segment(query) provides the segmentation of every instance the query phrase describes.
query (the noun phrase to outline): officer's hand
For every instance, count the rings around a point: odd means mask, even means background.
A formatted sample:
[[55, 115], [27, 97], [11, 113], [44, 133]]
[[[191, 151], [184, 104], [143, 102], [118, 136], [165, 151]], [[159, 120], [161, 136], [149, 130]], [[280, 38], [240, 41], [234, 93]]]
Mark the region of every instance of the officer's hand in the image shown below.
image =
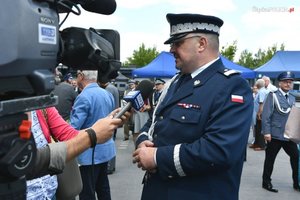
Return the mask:
[[144, 140], [146, 141], [141, 142], [138, 146], [137, 148], [146, 147], [154, 147], [154, 143], [149, 140]]
[[261, 113], [257, 113], [257, 119], [260, 120], [261, 120]]
[[140, 168], [142, 168], [142, 170], [155, 171], [156, 165], [154, 158], [157, 148], [153, 147], [140, 147], [142, 148], [138, 148], [133, 154], [133, 163], [137, 163], [137, 166]]
[[271, 134], [265, 134], [264, 137], [264, 139], [268, 142], [272, 141], [271, 140]]
[[142, 112], [145, 112], [150, 110], [151, 109], [150, 105], [145, 105], [144, 103], [143, 107], [140, 107], [142, 108], [138, 111]]

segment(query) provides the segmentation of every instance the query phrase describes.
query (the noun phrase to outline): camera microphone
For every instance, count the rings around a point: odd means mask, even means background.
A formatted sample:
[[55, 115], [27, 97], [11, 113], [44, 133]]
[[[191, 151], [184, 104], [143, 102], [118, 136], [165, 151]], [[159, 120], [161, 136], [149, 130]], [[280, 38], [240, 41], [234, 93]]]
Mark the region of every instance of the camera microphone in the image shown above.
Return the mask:
[[85, 9], [87, 11], [96, 13], [100, 14], [109, 15], [115, 12], [117, 6], [115, 0], [81, 0], [80, 3], [81, 7]]
[[133, 107], [136, 110], [140, 110], [144, 104], [144, 99], [145, 101], [148, 97], [149, 98], [153, 91], [153, 84], [152, 82], [147, 80], [144, 80], [140, 82], [136, 89], [137, 90], [131, 91], [122, 99], [128, 103], [121, 109], [122, 110], [113, 117], [116, 118], [121, 118], [121, 117], [125, 112], [129, 110]]

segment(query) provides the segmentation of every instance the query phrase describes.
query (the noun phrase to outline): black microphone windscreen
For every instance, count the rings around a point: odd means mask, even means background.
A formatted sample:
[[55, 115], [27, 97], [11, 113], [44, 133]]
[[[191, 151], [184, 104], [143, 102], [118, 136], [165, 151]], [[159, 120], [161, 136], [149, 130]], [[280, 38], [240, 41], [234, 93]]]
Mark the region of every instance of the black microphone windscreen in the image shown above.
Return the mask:
[[117, 5], [115, 0], [84, 0], [86, 1], [81, 1], [80, 5], [87, 11], [96, 13], [101, 14], [109, 15], [115, 12]]
[[152, 82], [148, 80], [142, 80], [138, 85], [136, 89], [137, 91], [138, 89], [141, 93], [142, 97], [144, 100], [150, 97], [150, 96], [153, 92], [153, 88], [154, 86], [153, 82]]

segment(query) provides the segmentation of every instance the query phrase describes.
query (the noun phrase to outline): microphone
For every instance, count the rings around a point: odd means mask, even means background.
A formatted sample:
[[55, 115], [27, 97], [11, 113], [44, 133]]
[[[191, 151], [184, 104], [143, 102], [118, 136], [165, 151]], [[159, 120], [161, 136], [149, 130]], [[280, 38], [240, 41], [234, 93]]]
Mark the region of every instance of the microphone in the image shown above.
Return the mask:
[[115, 0], [81, 0], [79, 3], [83, 9], [84, 8], [87, 11], [96, 13], [100, 14], [109, 15], [115, 12], [117, 6]]
[[115, 115], [114, 118], [121, 118], [122, 115], [127, 111], [131, 109], [132, 106], [135, 110], [139, 110], [143, 107], [144, 103], [142, 96], [140, 91], [131, 91], [122, 99], [124, 100], [128, 103], [122, 108], [120, 112]]
[[144, 80], [140, 82], [136, 89], [137, 90], [131, 91], [123, 98], [127, 103], [121, 110], [121, 111], [114, 116], [114, 118], [121, 118], [121, 117], [125, 112], [129, 110], [133, 107], [135, 110], [139, 110], [143, 107], [145, 98], [146, 99], [149, 98], [153, 91], [153, 84], [152, 82], [147, 80]]

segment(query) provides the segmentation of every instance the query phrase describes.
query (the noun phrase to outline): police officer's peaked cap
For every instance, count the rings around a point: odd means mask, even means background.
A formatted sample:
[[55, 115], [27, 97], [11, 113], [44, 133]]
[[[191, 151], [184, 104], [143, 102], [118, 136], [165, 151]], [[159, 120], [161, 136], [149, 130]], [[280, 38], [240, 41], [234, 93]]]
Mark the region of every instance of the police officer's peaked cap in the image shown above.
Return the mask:
[[278, 81], [289, 80], [294, 80], [295, 78], [295, 74], [293, 72], [287, 71], [288, 72], [284, 72], [278, 75], [278, 78], [277, 76]]
[[65, 75], [64, 78], [65, 81], [71, 79], [73, 79], [72, 75], [73, 74], [69, 73]]
[[130, 79], [128, 80], [128, 84], [134, 84], [136, 82], [134, 80]]
[[155, 80], [155, 84], [164, 84], [166, 82], [162, 79], [158, 78]]
[[203, 15], [199, 14], [174, 14], [168, 13], [166, 17], [170, 25], [170, 38], [163, 44], [169, 44], [174, 42], [182, 38], [188, 34], [191, 33], [210, 33], [215, 34], [219, 36], [220, 31], [220, 27], [223, 25], [223, 21], [219, 18], [214, 16]]

